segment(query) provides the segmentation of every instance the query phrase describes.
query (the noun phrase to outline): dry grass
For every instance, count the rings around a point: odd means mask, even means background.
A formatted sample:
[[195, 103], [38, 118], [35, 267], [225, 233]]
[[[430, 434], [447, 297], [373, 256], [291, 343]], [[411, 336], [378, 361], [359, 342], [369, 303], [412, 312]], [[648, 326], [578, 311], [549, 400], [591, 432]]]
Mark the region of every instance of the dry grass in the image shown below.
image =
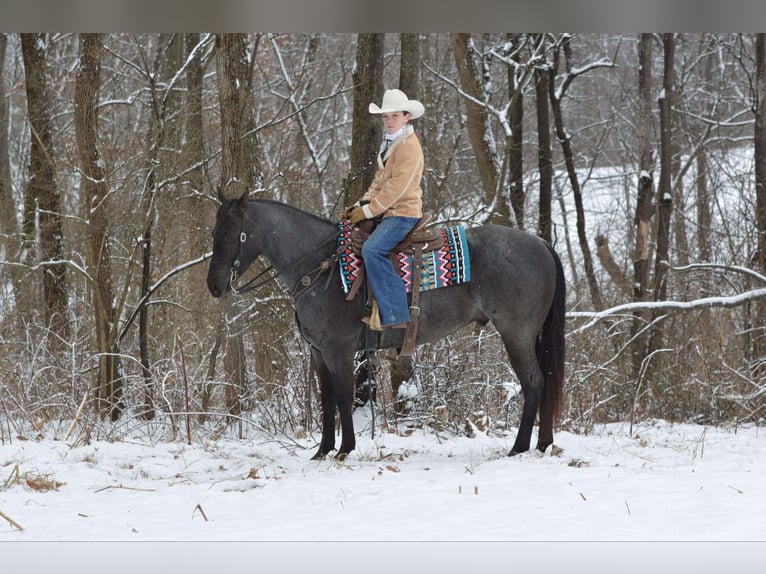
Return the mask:
[[67, 483], [57, 481], [52, 473], [40, 473], [33, 471], [21, 472], [19, 465], [15, 465], [9, 476], [3, 486], [4, 490], [13, 486], [24, 486], [36, 492], [43, 492], [56, 491]]

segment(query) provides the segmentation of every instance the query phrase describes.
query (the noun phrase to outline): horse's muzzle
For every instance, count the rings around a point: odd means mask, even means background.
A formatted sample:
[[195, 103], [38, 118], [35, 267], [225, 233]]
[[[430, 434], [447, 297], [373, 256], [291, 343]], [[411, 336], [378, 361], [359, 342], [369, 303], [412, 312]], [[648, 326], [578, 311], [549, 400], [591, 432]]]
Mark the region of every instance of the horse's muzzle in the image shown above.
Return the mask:
[[217, 275], [209, 272], [207, 279], [207, 285], [210, 292], [213, 297], [218, 298], [222, 297], [230, 287], [230, 283], [227, 276], [226, 280], [220, 280], [215, 276]]

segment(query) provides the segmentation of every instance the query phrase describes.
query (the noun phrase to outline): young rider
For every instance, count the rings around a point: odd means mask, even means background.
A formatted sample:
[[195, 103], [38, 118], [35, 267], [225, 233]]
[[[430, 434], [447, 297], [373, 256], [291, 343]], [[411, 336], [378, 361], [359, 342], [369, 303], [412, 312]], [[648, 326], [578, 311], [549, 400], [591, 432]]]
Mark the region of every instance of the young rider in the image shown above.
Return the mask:
[[425, 108], [419, 101], [409, 99], [400, 89], [385, 90], [381, 106], [370, 102], [369, 113], [381, 116], [384, 127], [384, 137], [377, 159], [378, 167], [373, 182], [360, 201], [345, 210], [343, 216], [355, 224], [365, 219], [372, 219], [382, 215], [381, 221], [363, 245], [362, 252], [367, 279], [380, 309], [382, 327], [404, 328], [409, 321], [409, 311], [405, 285], [388, 256], [389, 252], [412, 230], [422, 216], [422, 191], [420, 183], [424, 173], [424, 158], [421, 144], [409, 122], [422, 116]]

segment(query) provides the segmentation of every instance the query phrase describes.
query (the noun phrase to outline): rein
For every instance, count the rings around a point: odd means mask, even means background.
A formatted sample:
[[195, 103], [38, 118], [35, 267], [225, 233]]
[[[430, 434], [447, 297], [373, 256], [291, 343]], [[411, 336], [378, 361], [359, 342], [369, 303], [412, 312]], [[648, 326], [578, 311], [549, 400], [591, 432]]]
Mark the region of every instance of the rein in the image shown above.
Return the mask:
[[[237, 271], [239, 267], [247, 237], [245, 230], [245, 217], [243, 213], [241, 231], [239, 237], [239, 249], [232, 265], [229, 284], [233, 295], [239, 296], [257, 289], [275, 280], [279, 275], [272, 275], [260, 282], [258, 280], [273, 269], [273, 265], [270, 265], [240, 287], [235, 287], [235, 283], [238, 277]], [[334, 252], [329, 258], [322, 261], [319, 266], [304, 274], [298, 282], [291, 290], [294, 299], [301, 295], [313, 285], [315, 281], [323, 272], [328, 271], [338, 259], [338, 253]], [[296, 258], [284, 267], [290, 268], [301, 260], [332, 242], [337, 241], [339, 235], [339, 231], [318, 245], [311, 253], [307, 253]], [[328, 276], [328, 285], [330, 277]]]

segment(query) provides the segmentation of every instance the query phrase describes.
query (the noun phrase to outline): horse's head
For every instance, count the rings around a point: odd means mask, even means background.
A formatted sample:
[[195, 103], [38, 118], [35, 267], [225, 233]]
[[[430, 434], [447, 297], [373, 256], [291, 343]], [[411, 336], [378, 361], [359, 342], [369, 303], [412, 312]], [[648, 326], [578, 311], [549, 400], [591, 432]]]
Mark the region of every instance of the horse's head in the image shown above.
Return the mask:
[[248, 192], [243, 193], [238, 199], [225, 199], [219, 190], [218, 194], [221, 204], [217, 212], [215, 226], [213, 230], [213, 252], [208, 271], [207, 284], [212, 296], [217, 298], [222, 296], [232, 288], [232, 284], [238, 277], [242, 275], [258, 255], [253, 248], [251, 239], [247, 234], [244, 226]]

